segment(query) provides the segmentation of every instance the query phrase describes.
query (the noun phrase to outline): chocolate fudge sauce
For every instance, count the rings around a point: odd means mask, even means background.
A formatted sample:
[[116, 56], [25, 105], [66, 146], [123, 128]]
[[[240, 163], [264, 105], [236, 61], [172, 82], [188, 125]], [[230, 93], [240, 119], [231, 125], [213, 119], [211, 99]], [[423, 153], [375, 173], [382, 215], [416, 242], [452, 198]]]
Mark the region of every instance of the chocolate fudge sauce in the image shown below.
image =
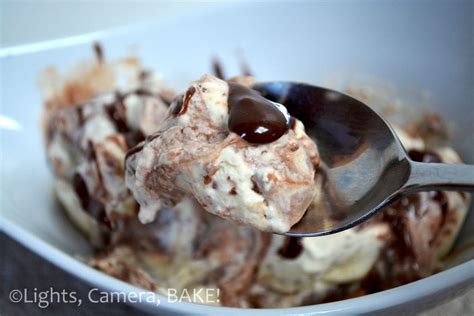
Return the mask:
[[263, 144], [275, 141], [288, 131], [291, 126], [292, 122], [290, 115], [286, 111], [284, 106], [270, 101], [262, 96], [256, 91], [242, 85], [234, 83], [229, 83], [229, 90], [228, 101], [230, 112], [228, 124], [229, 130], [237, 134], [250, 143]]
[[76, 193], [79, 198], [82, 208], [89, 214], [94, 218], [105, 225], [110, 228], [111, 224], [106, 214], [104, 206], [101, 202], [93, 198], [89, 193], [85, 182], [83, 177], [79, 173], [75, 173], [72, 180], [72, 184], [74, 189]]

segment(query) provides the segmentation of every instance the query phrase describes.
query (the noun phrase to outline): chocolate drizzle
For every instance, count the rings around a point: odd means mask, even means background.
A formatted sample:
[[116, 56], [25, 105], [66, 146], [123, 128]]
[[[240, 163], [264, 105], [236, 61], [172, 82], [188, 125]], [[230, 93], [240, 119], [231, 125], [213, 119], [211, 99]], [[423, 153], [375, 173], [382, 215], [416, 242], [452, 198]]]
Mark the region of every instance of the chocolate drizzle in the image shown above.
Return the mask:
[[[141, 130], [130, 130], [127, 117], [127, 111], [124, 102], [124, 98], [128, 95], [122, 95], [117, 92], [116, 98], [117, 98], [116, 102], [105, 106], [105, 111], [119, 133], [121, 133], [124, 137], [128, 148], [132, 148], [139, 143], [145, 139], [145, 137]], [[148, 91], [144, 90], [137, 89], [134, 93], [141, 96], [151, 95]]]
[[103, 203], [95, 199], [90, 195], [88, 191], [87, 186], [83, 178], [79, 173], [75, 173], [72, 180], [72, 184], [75, 191], [80, 200], [81, 206], [86, 212], [101, 223], [105, 225], [110, 228], [111, 224], [107, 217]]
[[237, 134], [250, 143], [263, 144], [275, 141], [288, 131], [292, 124], [291, 116], [286, 111], [284, 106], [270, 101], [262, 96], [256, 91], [242, 85], [234, 83], [229, 83], [229, 90], [228, 101], [230, 112], [228, 124], [229, 130]]
[[191, 86], [187, 91], [184, 98], [183, 105], [183, 106], [179, 114], [181, 115], [185, 114], [188, 108], [189, 104], [190, 101], [196, 90], [194, 86]]

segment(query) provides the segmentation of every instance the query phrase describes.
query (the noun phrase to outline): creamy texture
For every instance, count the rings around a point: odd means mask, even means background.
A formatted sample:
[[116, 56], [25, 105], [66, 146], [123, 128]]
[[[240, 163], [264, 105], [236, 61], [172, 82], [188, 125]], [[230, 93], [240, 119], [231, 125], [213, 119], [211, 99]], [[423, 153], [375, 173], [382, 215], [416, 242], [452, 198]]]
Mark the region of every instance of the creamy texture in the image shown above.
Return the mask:
[[[206, 212], [194, 200], [184, 199], [173, 209], [162, 209], [153, 223], [145, 225], [135, 222], [124, 223], [124, 226], [112, 233], [111, 240], [113, 247], [101, 256], [90, 260], [90, 264], [103, 271], [145, 288], [166, 294], [168, 287], [181, 293], [185, 290], [190, 290], [202, 288], [220, 289], [220, 304], [228, 306], [245, 306], [244, 296], [252, 284], [255, 274], [268, 246], [271, 236], [247, 227], [239, 226]], [[140, 279], [136, 275], [144, 275]]]
[[300, 254], [295, 258], [287, 258], [280, 253], [285, 242], [288, 237], [280, 236], [274, 236], [269, 252], [262, 264], [258, 277], [259, 282], [279, 291], [290, 293], [300, 291], [303, 283], [310, 287], [317, 282], [325, 282], [331, 284], [344, 283], [358, 281], [365, 277], [378, 258], [379, 253], [384, 245], [389, 233], [389, 227], [384, 224], [370, 226], [361, 230], [349, 230], [336, 234], [319, 238], [303, 238], [299, 240], [302, 249]]
[[[161, 93], [163, 89], [150, 81], [151, 75], [147, 78], [137, 79], [143, 70], [136, 68], [134, 73], [128, 73], [128, 77], [135, 77], [136, 81], [128, 87], [122, 86], [119, 91], [102, 93], [103, 84], [94, 86], [96, 90], [86, 89], [92, 97], [86, 102], [74, 104], [75, 99], [85, 95], [83, 90], [88, 84], [80, 80], [88, 80], [88, 76], [67, 81], [61, 86], [57, 86], [46, 95], [43, 123], [47, 156], [56, 177], [55, 191], [71, 218], [89, 237], [94, 245], [100, 245], [106, 233], [116, 221], [125, 218], [135, 218], [138, 206], [125, 185], [124, 178], [124, 161], [126, 152], [158, 127], [163, 120], [168, 110]], [[105, 76], [114, 69], [112, 65], [102, 64], [89, 71], [99, 76]]]
[[184, 96], [171, 105], [170, 114], [159, 130], [142, 145], [129, 153], [126, 162], [127, 167], [126, 182], [140, 205], [139, 219], [144, 222], [150, 222], [162, 207], [174, 205], [187, 195], [192, 195], [209, 212], [264, 231], [286, 232], [301, 218], [315, 195], [314, 175], [320, 159], [314, 142], [305, 134], [303, 125], [296, 119], [290, 129], [273, 142], [255, 145], [248, 142], [228, 129], [229, 113], [228, 95], [230, 84], [207, 74], [188, 89]]
[[[161, 84], [151, 83], [152, 74], [139, 69], [126, 74], [133, 79], [131, 85], [111, 76], [116, 66], [105, 63], [102, 56], [99, 65], [82, 69], [79, 77], [68, 78], [62, 87], [56, 82], [48, 92], [45, 102], [44, 125], [46, 152], [55, 176], [54, 185], [57, 196], [72, 221], [96, 246], [100, 246], [100, 252], [88, 261], [90, 265], [112, 276], [143, 288], [165, 294], [168, 288], [178, 289], [178, 296], [185, 290], [219, 288], [219, 304], [225, 306], [252, 307], [287, 307], [328, 302], [372, 293], [410, 282], [431, 274], [442, 268], [442, 260], [450, 250], [462, 224], [470, 203], [470, 196], [457, 192], [422, 192], [400, 200], [358, 227], [331, 236], [298, 239], [263, 233], [249, 227], [239, 226], [204, 211], [199, 203], [213, 203], [220, 208], [228, 205], [255, 208], [277, 219], [270, 224], [277, 227], [280, 223], [278, 209], [262, 206], [262, 200], [274, 205], [285, 203], [274, 199], [285, 194], [273, 190], [292, 188], [281, 177], [287, 168], [293, 172], [309, 170], [307, 151], [291, 151], [295, 144], [304, 148], [306, 136], [300, 122], [296, 120], [294, 129], [280, 137], [276, 144], [249, 146], [235, 133], [231, 138], [227, 130], [228, 114], [225, 82], [212, 79], [197, 82], [167, 110], [166, 101], [171, 99]], [[139, 213], [148, 216], [149, 224], [144, 225], [136, 219], [137, 203], [125, 186], [123, 161], [127, 151], [132, 147], [129, 156], [140, 153], [145, 171], [155, 164], [156, 152], [151, 145], [161, 133], [153, 134], [157, 129], [174, 131], [166, 144], [174, 154], [161, 156], [168, 179], [158, 178], [163, 184], [183, 192], [161, 192], [165, 199], [146, 199], [150, 211]], [[454, 150], [439, 140], [445, 133], [437, 116], [431, 113], [407, 128], [395, 128], [411, 158], [419, 161], [457, 163], [460, 159]], [[249, 85], [255, 81], [252, 77], [237, 77], [228, 81]], [[365, 93], [359, 96], [369, 104], [382, 104]], [[324, 184], [321, 174], [316, 174], [315, 189]], [[310, 206], [322, 210], [316, 193]], [[198, 204], [192, 197], [194, 190], [203, 198]], [[166, 128], [160, 126], [167, 113], [174, 113], [172, 118], [165, 120]], [[258, 212], [246, 220], [257, 222], [261, 219]], [[196, 117], [207, 124], [196, 126], [191, 124]], [[148, 145], [136, 145], [148, 135]], [[188, 182], [198, 178], [198, 185], [193, 187]], [[167, 204], [177, 204], [174, 208], [162, 207]], [[176, 165], [176, 156], [184, 156]], [[207, 102], [215, 105], [210, 112]], [[300, 167], [291, 167], [290, 161]]]

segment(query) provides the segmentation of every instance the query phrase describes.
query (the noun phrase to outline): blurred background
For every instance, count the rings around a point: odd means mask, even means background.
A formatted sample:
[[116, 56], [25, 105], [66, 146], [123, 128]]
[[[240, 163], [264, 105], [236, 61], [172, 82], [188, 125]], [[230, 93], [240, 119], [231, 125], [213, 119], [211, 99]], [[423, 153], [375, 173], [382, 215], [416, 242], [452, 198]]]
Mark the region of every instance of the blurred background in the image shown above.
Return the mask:
[[187, 1], [137, 0], [139, 1], [91, 0], [0, 0], [0, 20], [1, 26], [0, 47], [5, 47], [26, 44], [104, 30], [131, 24], [151, 22], [171, 17], [177, 14], [185, 14], [192, 11], [223, 5], [232, 1], [228, 0], [202, 1], [193, 0]]

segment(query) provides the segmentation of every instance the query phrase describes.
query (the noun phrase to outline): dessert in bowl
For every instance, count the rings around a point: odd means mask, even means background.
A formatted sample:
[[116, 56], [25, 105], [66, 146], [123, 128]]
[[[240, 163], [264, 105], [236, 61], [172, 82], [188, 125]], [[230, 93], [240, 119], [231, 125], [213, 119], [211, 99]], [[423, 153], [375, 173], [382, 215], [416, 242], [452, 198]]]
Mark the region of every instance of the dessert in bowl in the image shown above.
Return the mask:
[[[138, 62], [107, 62], [100, 58], [72, 79], [66, 76], [59, 85], [46, 87], [43, 118], [46, 152], [55, 176], [55, 191], [66, 212], [97, 249], [97, 255], [89, 259], [90, 265], [106, 273], [143, 288], [165, 294], [170, 287], [182, 291], [196, 289], [219, 289], [221, 306], [268, 308], [301, 306], [351, 298], [395, 287], [430, 275], [442, 269], [444, 257], [448, 254], [466, 216], [470, 203], [469, 195], [458, 192], [423, 192], [401, 199], [364, 224], [334, 235], [314, 238], [297, 238], [271, 234], [267, 231], [286, 232], [310, 207], [325, 212], [318, 202], [318, 188], [324, 185], [324, 179], [318, 171], [319, 158], [316, 146], [306, 134], [300, 120], [287, 116], [284, 109], [265, 105], [277, 112], [270, 122], [278, 122], [253, 136], [237, 123], [249, 123], [249, 117], [239, 117], [238, 110], [243, 94], [248, 99], [259, 99], [250, 88], [255, 79], [247, 75], [224, 80], [208, 74], [192, 83], [184, 93], [176, 94], [155, 78], [153, 71], [142, 69]], [[456, 163], [462, 160], [449, 145], [439, 116], [431, 114], [404, 126], [396, 126], [397, 133], [412, 159], [420, 161]], [[360, 98], [370, 98], [361, 91], [351, 90], [351, 94]], [[95, 81], [89, 81], [89, 74], [94, 74]]]

